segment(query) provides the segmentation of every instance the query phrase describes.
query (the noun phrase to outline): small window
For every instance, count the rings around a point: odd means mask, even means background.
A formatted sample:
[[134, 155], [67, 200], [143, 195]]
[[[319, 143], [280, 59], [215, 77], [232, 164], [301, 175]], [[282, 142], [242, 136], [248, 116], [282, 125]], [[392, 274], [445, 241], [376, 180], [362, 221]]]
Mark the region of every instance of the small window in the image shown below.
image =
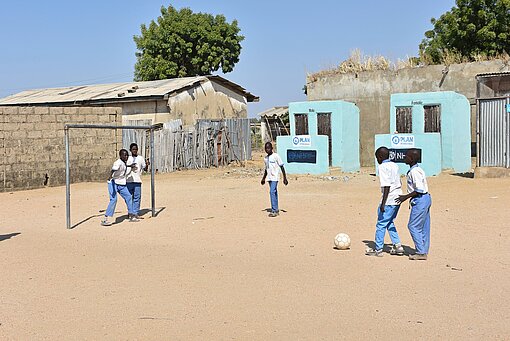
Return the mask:
[[397, 107], [396, 110], [396, 129], [398, 133], [412, 133], [412, 107]]
[[441, 114], [440, 105], [429, 105], [424, 107], [424, 132], [427, 133], [436, 133], [434, 132], [441, 133]]
[[295, 114], [295, 127], [296, 135], [308, 135], [308, 115], [306, 114]]

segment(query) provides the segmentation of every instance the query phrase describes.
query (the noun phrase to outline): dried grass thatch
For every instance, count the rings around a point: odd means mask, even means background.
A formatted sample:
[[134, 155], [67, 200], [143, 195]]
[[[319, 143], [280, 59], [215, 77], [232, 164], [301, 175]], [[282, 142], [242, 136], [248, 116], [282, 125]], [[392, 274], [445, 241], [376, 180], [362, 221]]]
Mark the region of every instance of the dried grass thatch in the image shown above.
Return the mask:
[[[397, 71], [396, 70], [412, 68], [433, 64], [426, 56], [414, 57], [408, 57], [403, 60], [398, 60], [394, 62], [387, 58], [381, 55], [371, 56], [364, 55], [359, 49], [351, 50], [349, 58], [343, 61], [338, 65], [308, 75], [309, 81], [313, 82], [320, 78], [332, 75], [364, 72], [364, 71], [387, 70]], [[443, 65], [448, 65], [472, 62], [477, 62], [495, 60], [502, 60], [506, 63], [510, 63], [510, 56], [506, 53], [496, 56], [489, 56], [480, 54], [469, 57], [463, 56], [459, 53], [452, 51], [445, 50], [443, 53]]]

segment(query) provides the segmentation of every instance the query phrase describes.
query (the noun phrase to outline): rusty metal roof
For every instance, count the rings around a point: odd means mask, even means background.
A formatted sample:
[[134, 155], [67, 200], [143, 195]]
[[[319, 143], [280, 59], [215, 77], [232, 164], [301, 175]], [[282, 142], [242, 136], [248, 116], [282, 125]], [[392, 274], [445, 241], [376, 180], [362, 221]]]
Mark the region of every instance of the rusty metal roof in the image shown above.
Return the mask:
[[510, 71], [504, 71], [500, 72], [495, 72], [485, 73], [477, 74], [476, 77], [485, 77], [502, 76], [506, 76], [510, 75]]
[[149, 99], [164, 99], [166, 95], [172, 94], [195, 86], [203, 82], [212, 81], [220, 84], [225, 87], [246, 97], [248, 102], [258, 101], [259, 97], [253, 95], [240, 86], [219, 76], [197, 76], [193, 77], [177, 78], [164, 80], [137, 82], [88, 85], [30, 90], [25, 91], [0, 99], [0, 106], [19, 105], [67, 104], [65, 105], [115, 103]]
[[286, 114], [288, 114], [288, 106], [278, 106], [266, 110], [258, 114], [259, 117], [273, 117], [275, 116], [280, 117]]

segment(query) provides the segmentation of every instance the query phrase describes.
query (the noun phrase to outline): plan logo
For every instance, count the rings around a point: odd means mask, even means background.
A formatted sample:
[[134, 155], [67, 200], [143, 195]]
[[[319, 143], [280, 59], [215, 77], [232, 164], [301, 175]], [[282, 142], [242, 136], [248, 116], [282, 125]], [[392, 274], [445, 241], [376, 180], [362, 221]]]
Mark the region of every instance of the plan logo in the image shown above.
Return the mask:
[[391, 148], [414, 148], [415, 146], [414, 135], [405, 135], [400, 134], [396, 135], [392, 135], [391, 138]]
[[293, 146], [311, 146], [311, 136], [309, 135], [296, 135], [292, 140]]

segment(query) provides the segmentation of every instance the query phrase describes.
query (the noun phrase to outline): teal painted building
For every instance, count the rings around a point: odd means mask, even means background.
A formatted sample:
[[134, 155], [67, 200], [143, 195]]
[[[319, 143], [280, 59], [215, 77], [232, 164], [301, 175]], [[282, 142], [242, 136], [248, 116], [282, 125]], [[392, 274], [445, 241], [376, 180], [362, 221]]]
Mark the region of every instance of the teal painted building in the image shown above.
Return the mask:
[[[420, 165], [425, 171], [427, 175], [437, 175], [443, 170], [450, 169], [459, 173], [471, 171], [470, 104], [466, 97], [455, 92], [447, 91], [443, 92], [409, 93], [391, 94], [390, 107], [390, 134], [375, 135], [375, 149], [381, 146], [385, 146], [396, 151], [414, 147], [422, 150], [422, 161]], [[401, 173], [405, 174], [409, 167], [403, 163], [399, 163]]]
[[278, 136], [277, 141], [277, 150], [285, 164], [287, 172], [291, 174], [323, 174], [329, 172], [329, 166], [338, 167], [347, 172], [354, 172], [360, 169], [359, 152], [359, 108], [352, 103], [341, 101], [310, 101], [289, 103], [289, 117], [291, 134], [287, 136]]

